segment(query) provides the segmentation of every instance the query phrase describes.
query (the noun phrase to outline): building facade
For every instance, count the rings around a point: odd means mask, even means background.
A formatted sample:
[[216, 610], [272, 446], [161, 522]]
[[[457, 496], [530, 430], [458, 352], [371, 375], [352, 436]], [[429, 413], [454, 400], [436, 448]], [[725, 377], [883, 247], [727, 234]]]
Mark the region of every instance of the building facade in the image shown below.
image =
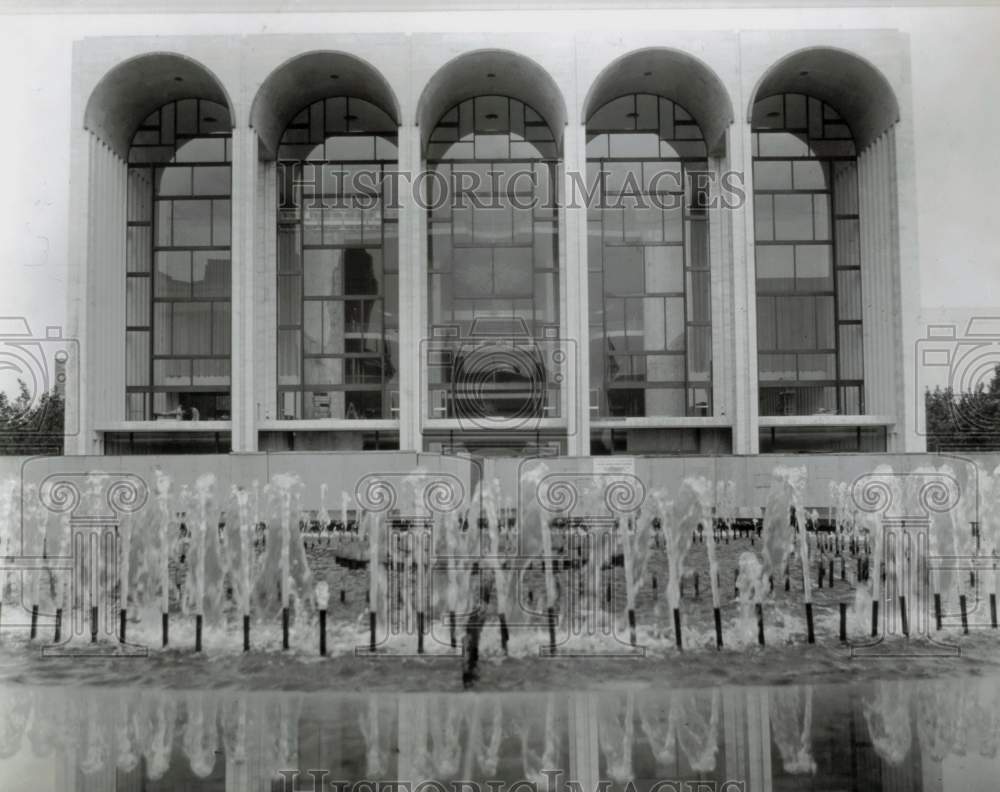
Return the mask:
[[909, 41], [898, 30], [506, 34], [346, 34], [88, 38], [77, 42], [73, 54], [69, 332], [81, 342], [77, 369], [79, 430], [66, 440], [71, 454], [373, 449], [502, 455], [700, 454], [924, 450], [916, 425], [914, 340], [919, 314]]

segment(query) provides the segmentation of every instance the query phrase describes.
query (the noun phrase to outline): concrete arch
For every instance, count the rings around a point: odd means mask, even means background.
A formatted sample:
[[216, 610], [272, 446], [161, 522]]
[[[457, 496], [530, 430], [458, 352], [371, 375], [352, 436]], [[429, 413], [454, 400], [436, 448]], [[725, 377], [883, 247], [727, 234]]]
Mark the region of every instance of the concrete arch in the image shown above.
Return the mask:
[[561, 149], [562, 132], [567, 122], [567, 114], [565, 98], [553, 77], [535, 61], [523, 55], [507, 50], [484, 49], [465, 53], [449, 61], [434, 74], [422, 91], [416, 110], [416, 123], [420, 128], [422, 152], [426, 150], [431, 132], [445, 113], [460, 102], [482, 95], [505, 95], [520, 100], [538, 112], [550, 127], [558, 145]]
[[214, 101], [229, 108], [231, 124], [234, 119], [233, 105], [227, 92], [219, 79], [203, 64], [187, 56], [170, 52], [154, 52], [133, 57], [118, 64], [105, 74], [89, 97], [84, 114], [84, 127], [102, 139], [123, 159], [127, 158], [130, 143], [136, 129], [150, 114], [167, 103], [181, 99], [196, 98]]
[[301, 54], [291, 58], [273, 70], [259, 87], [251, 106], [249, 124], [257, 131], [264, 155], [273, 159], [276, 155], [280, 139], [286, 127], [297, 114], [312, 103], [331, 96], [345, 96], [367, 100], [387, 112], [398, 125], [400, 118], [400, 109], [397, 97], [382, 73], [365, 60], [347, 53], [327, 50], [319, 50]]
[[900, 106], [894, 90], [885, 75], [870, 62], [857, 54], [842, 49], [824, 46], [806, 48], [789, 54], [770, 67], [761, 78], [751, 96], [747, 112], [748, 120], [752, 119], [753, 107], [758, 100], [780, 93], [796, 93], [805, 94], [824, 101], [836, 110], [850, 127], [859, 151], [864, 149], [900, 119]]
[[732, 100], [723, 82], [709, 66], [694, 56], [678, 50], [666, 48], [646, 48], [622, 55], [603, 69], [589, 89], [584, 102], [584, 118], [589, 119], [594, 112], [613, 99], [632, 93], [650, 93], [675, 101], [691, 114], [702, 130], [710, 153], [720, 155], [725, 152], [725, 132], [735, 117]]

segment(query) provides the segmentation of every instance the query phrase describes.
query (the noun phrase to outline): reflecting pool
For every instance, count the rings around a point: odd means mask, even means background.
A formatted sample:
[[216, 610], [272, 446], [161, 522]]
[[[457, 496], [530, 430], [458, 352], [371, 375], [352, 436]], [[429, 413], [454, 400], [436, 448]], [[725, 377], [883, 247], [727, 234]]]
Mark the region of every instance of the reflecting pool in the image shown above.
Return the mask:
[[967, 676], [958, 678], [776, 686], [673, 688], [637, 685], [571, 691], [326, 694], [319, 692], [268, 692], [61, 685], [8, 685], [0, 689], [0, 776], [35, 790], [186, 790], [240, 790], [387, 789], [462, 790], [632, 789], [639, 790], [944, 790], [953, 788], [994, 790], [1000, 767], [1000, 677]]

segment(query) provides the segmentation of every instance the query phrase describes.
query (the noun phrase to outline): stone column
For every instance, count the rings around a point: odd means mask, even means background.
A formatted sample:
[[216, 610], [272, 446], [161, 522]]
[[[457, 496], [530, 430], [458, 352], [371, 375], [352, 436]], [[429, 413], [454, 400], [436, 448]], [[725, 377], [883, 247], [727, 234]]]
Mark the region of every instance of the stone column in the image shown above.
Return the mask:
[[426, 413], [426, 394], [421, 386], [422, 340], [426, 336], [427, 268], [426, 212], [416, 191], [424, 181], [418, 178], [423, 166], [419, 128], [415, 125], [401, 125], [399, 129], [398, 192], [399, 210], [399, 358], [398, 362], [400, 441], [400, 451], [422, 451], [422, 418]]
[[70, 171], [70, 212], [68, 230], [67, 329], [66, 336], [77, 341], [78, 354], [67, 362], [67, 381], [76, 383], [76, 387], [67, 387], [65, 409], [68, 415], [74, 415], [77, 421], [76, 432], [72, 431], [71, 424], [67, 426], [64, 449], [65, 455], [81, 455], [87, 453], [92, 422], [89, 418], [89, 392], [91, 367], [88, 359], [89, 347], [85, 339], [90, 313], [87, 299], [90, 231], [89, 227], [91, 147], [92, 133], [81, 130], [73, 133]]
[[904, 368], [914, 360], [916, 349], [902, 344], [903, 306], [901, 302], [901, 264], [900, 259], [895, 130], [895, 126], [883, 133], [859, 154], [857, 172], [862, 292], [863, 345], [865, 388], [865, 412], [869, 414], [895, 416], [898, 424], [890, 431], [888, 451], [917, 450], [906, 446], [906, 437], [913, 434], [914, 417], [912, 408], [917, 397], [913, 385], [904, 375]]
[[255, 279], [255, 235], [257, 231], [257, 199], [259, 163], [257, 131], [247, 127], [236, 127], [233, 131], [232, 181], [231, 294], [231, 440], [233, 453], [257, 451], [255, 380], [255, 317], [257, 313]]
[[590, 449], [589, 327], [588, 322], [588, 268], [587, 209], [584, 195], [576, 194], [576, 186], [586, 186], [586, 133], [584, 124], [569, 123], [565, 128], [563, 144], [563, 193], [559, 201], [565, 208], [560, 210], [560, 289], [563, 314], [562, 323], [567, 350], [567, 365], [561, 390], [561, 415], [565, 418], [567, 429], [567, 451], [570, 456], [589, 455]]
[[85, 239], [76, 239], [84, 248], [79, 287], [85, 303], [82, 310], [76, 309], [76, 330], [79, 334], [82, 358], [78, 369], [81, 375], [82, 406], [80, 436], [70, 453], [102, 453], [102, 443], [94, 428], [103, 423], [123, 420], [125, 416], [125, 256], [126, 162], [96, 134], [90, 133], [87, 148], [87, 199], [75, 211], [82, 213]]
[[751, 129], [749, 121], [738, 118], [727, 130], [727, 161], [729, 170], [742, 174], [745, 199], [742, 204], [729, 211], [733, 257], [732, 298], [727, 307], [732, 315], [733, 395], [733, 454], [757, 454], [759, 449], [758, 424], [758, 385], [755, 269]]

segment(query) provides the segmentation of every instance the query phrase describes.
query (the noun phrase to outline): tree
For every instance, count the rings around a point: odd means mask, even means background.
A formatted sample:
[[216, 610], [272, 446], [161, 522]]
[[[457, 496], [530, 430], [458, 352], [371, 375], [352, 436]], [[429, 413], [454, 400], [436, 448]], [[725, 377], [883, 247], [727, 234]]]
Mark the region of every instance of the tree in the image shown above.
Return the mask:
[[0, 455], [59, 455], [63, 454], [64, 402], [62, 395], [54, 390], [44, 393], [38, 400], [33, 400], [25, 382], [18, 380], [19, 392], [14, 400], [7, 393], [0, 391]]
[[1000, 450], [1000, 364], [994, 368], [993, 377], [988, 385], [981, 384], [973, 391], [956, 394], [952, 388], [929, 390], [925, 393], [927, 443], [929, 451], [964, 450], [992, 451]]

